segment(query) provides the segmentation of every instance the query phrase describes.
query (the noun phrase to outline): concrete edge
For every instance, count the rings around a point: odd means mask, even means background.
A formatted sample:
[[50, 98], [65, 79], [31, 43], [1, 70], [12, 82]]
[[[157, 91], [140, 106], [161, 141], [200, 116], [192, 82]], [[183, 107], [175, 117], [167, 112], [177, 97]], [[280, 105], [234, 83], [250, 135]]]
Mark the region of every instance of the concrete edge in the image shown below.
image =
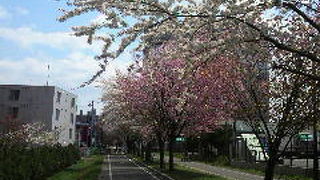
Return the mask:
[[150, 166], [149, 166], [142, 162], [140, 162], [131, 157], [126, 156], [128, 157], [128, 158], [133, 160], [135, 163], [139, 164], [144, 167], [151, 171], [151, 172], [155, 172], [157, 174], [161, 175], [161, 176], [166, 178], [166, 180], [176, 180], [166, 174], [161, 172]]

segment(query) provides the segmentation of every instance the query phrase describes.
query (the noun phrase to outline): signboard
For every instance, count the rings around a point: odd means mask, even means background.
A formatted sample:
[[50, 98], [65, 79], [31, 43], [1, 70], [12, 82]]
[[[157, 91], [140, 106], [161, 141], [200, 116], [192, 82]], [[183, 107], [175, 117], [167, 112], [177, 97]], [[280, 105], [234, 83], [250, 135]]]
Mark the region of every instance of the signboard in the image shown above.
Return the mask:
[[309, 141], [313, 139], [313, 136], [310, 134], [299, 134], [298, 136], [301, 140], [305, 141]]
[[182, 142], [186, 141], [186, 138], [184, 137], [177, 137], [176, 140], [178, 142]]

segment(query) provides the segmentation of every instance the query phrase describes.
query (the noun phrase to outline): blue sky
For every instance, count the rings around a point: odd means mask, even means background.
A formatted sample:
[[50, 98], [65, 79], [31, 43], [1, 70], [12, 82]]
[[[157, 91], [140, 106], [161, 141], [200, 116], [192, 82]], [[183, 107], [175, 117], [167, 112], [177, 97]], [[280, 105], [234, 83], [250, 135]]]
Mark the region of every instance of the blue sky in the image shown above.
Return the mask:
[[[63, 23], [61, 23], [56, 20], [61, 14], [57, 9], [65, 7], [64, 1], [48, 0], [0, 0], [0, 84], [16, 84], [45, 85], [48, 73], [50, 74], [49, 85], [55, 85], [72, 92], [78, 95], [78, 103], [79, 109], [88, 110], [87, 104], [92, 100], [97, 101], [98, 112], [102, 107], [102, 103], [98, 103], [101, 96], [101, 90], [95, 87], [98, 83], [89, 86], [78, 90], [71, 90], [90, 78], [98, 68], [98, 63], [92, 58], [100, 52], [101, 44], [97, 43], [90, 45], [86, 44], [86, 39], [71, 36], [71, 27], [77, 25], [83, 25], [88, 24], [97, 18], [97, 14], [92, 14], [80, 16]], [[117, 69], [123, 70], [131, 62], [132, 56], [130, 52], [126, 52], [119, 58], [111, 63], [104, 74], [102, 78], [105, 79], [112, 77]], [[49, 63], [50, 71], [46, 71]]]

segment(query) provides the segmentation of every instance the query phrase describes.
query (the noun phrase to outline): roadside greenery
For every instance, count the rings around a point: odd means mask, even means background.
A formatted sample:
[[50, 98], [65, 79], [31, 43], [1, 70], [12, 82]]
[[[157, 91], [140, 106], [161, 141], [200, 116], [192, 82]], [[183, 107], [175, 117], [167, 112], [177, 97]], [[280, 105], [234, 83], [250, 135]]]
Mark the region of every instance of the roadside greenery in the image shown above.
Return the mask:
[[221, 177], [200, 172], [200, 171], [195, 170], [185, 167], [177, 165], [174, 167], [176, 167], [174, 171], [170, 171], [164, 172], [171, 177], [176, 180], [228, 180], [225, 178]]
[[[313, 178], [310, 178], [298, 175], [281, 175], [275, 174], [275, 176], [277, 179], [286, 180], [310, 180]], [[228, 165], [230, 166], [222, 166], [224, 167], [240, 171], [252, 174], [254, 174], [262, 176], [264, 175], [264, 171], [255, 169], [248, 169], [240, 168], [232, 166]]]
[[[263, 176], [265, 172], [262, 170], [251, 168], [242, 168], [235, 166], [231, 165], [226, 156], [218, 156], [214, 158], [213, 158], [208, 161], [202, 160], [198, 158], [192, 159], [192, 161], [194, 161], [208, 164], [213, 166], [217, 166], [247, 173], [256, 175]], [[306, 177], [299, 175], [283, 175], [275, 174], [276, 179], [287, 180], [311, 180], [311, 178]], [[180, 159], [184, 157], [184, 154], [180, 152], [175, 152], [173, 157]], [[148, 162], [147, 164], [153, 168], [158, 168], [157, 164], [157, 160], [154, 161], [156, 162]], [[162, 171], [169, 175], [175, 179], [174, 176], [176, 172], [172, 172], [173, 176], [169, 174], [171, 174], [171, 172], [169, 171]], [[175, 170], [179, 171], [181, 169], [188, 169], [188, 168], [177, 165], [176, 164], [177, 169]], [[141, 162], [145, 160], [141, 157], [136, 156], [135, 159]], [[165, 151], [165, 155], [168, 156], [169, 152]], [[197, 172], [199, 171], [192, 170], [192, 171]], [[154, 154], [158, 155], [158, 152]], [[176, 173], [178, 174], [177, 177], [180, 173]]]
[[[242, 168], [230, 165], [229, 163], [224, 164], [222, 158], [224, 157], [219, 157], [214, 160], [215, 161], [206, 162], [206, 163], [214, 166], [218, 166], [226, 168], [243, 172], [251, 174], [253, 174], [262, 176], [266, 173], [262, 170], [251, 168]], [[311, 180], [311, 178], [306, 177], [299, 175], [283, 175], [275, 174], [275, 176], [277, 179], [286, 180]]]
[[49, 178], [47, 179], [50, 180], [96, 180], [100, 174], [101, 168], [103, 161], [103, 156], [101, 155], [92, 155], [92, 156], [85, 158], [84, 158], [78, 162], [79, 163], [73, 165]]
[[55, 145], [51, 146], [47, 145], [39, 146], [25, 146], [21, 144], [17, 143], [9, 143], [6, 141], [0, 140], [0, 180], [42, 180], [56, 172], [57, 172], [71, 165], [77, 161], [80, 157], [78, 149], [75, 146], [71, 145], [64, 147], [60, 145]]

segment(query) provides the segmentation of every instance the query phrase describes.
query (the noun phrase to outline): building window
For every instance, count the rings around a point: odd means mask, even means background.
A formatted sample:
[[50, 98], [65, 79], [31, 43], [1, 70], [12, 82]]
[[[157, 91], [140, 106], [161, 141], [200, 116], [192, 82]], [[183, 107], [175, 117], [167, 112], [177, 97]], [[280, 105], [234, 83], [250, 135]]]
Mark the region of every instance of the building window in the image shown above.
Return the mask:
[[59, 139], [59, 127], [55, 126], [54, 127], [54, 132], [53, 130], [54, 135], [54, 139], [57, 140]]
[[60, 110], [58, 109], [56, 109], [56, 118], [54, 118], [58, 121], [60, 117]]
[[10, 118], [16, 119], [18, 116], [19, 108], [17, 107], [9, 107], [8, 112], [8, 116], [9, 114]]
[[29, 106], [29, 104], [22, 104], [21, 107], [24, 108], [28, 108]]
[[60, 104], [62, 93], [61, 92], [57, 92], [57, 97], [56, 102], [59, 102]]
[[14, 101], [18, 101], [20, 96], [20, 90], [10, 90], [9, 99], [10, 100]]
[[69, 139], [73, 139], [72, 138], [73, 129], [71, 128], [69, 128]]
[[75, 98], [72, 98], [71, 103], [71, 104], [72, 109], [75, 105]]
[[74, 115], [75, 114], [71, 113], [70, 120], [71, 124], [75, 123], [74, 122]]

